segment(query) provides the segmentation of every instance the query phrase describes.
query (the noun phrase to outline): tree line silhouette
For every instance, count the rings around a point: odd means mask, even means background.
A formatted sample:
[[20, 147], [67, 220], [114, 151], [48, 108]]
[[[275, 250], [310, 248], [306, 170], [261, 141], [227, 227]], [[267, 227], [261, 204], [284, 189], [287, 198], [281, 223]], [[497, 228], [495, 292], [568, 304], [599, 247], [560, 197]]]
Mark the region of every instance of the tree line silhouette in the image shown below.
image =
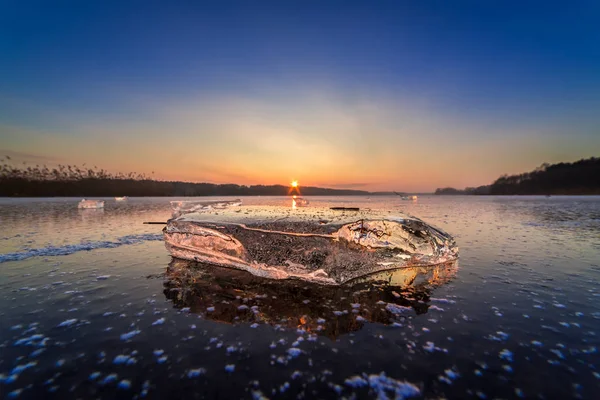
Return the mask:
[[[26, 162], [19, 166], [14, 165], [10, 157], [6, 156], [0, 167], [0, 197], [83, 197], [144, 196], [218, 196], [285, 195], [289, 194], [287, 186], [279, 185], [251, 185], [198, 183], [174, 181], [160, 181], [141, 173], [111, 173], [97, 167], [62, 165], [52, 168], [42, 165], [28, 166]], [[365, 191], [308, 187], [302, 187], [302, 195], [367, 195], [371, 193]]]
[[530, 172], [514, 175], [503, 175], [490, 185], [461, 190], [453, 188], [438, 188], [434, 194], [446, 195], [459, 194], [500, 195], [581, 195], [600, 194], [600, 158], [593, 157], [570, 163], [544, 164]]

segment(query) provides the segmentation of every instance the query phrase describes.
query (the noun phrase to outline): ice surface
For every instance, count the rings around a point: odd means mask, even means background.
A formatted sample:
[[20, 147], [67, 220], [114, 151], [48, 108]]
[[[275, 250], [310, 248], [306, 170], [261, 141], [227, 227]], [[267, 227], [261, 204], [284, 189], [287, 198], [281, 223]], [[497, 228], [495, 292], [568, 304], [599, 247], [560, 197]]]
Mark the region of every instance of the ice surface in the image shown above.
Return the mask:
[[[156, 234], [134, 234], [120, 237], [113, 241], [100, 241], [86, 242], [78, 244], [69, 244], [61, 246], [50, 246], [42, 248], [32, 249], [16, 252], [4, 254], [0, 254], [0, 263], [12, 261], [19, 261], [34, 257], [62, 256], [71, 254], [82, 251], [88, 251], [98, 249], [105, 249], [114, 248], [125, 245], [137, 244], [147, 241], [162, 240], [162, 235]], [[102, 279], [101, 275], [98, 279]]]

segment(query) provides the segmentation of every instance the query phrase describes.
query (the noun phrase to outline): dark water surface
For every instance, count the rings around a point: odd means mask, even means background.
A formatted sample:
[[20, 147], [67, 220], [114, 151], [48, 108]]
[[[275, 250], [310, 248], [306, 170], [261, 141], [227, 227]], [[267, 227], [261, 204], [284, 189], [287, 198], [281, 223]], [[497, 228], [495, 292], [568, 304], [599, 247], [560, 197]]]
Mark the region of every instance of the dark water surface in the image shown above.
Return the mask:
[[[142, 221], [164, 221], [170, 216], [169, 198], [133, 198], [121, 204], [107, 198], [105, 210], [77, 210], [78, 199], [0, 199], [0, 398], [341, 398], [597, 398], [600, 391], [600, 197], [422, 197], [416, 202], [403, 201], [397, 197], [347, 198], [310, 198], [312, 207], [342, 206], [384, 209], [412, 214], [455, 235], [461, 251], [458, 265], [408, 269], [385, 274], [349, 287], [324, 287], [295, 281], [285, 282], [264, 280], [242, 272], [170, 259], [163, 245], [160, 225], [143, 225]], [[243, 198], [245, 204], [286, 205], [288, 198]]]

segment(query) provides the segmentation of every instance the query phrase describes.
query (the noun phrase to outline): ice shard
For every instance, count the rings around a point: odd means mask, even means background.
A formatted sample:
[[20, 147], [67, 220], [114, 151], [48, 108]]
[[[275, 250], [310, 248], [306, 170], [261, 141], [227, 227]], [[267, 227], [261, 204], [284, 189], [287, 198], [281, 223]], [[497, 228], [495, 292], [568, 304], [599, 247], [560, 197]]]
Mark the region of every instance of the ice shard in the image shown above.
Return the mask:
[[434, 265], [456, 260], [458, 256], [458, 250], [453, 237], [417, 218], [404, 215], [392, 216], [386, 213], [368, 210], [353, 212], [314, 208], [289, 209], [284, 207], [247, 206], [183, 214], [169, 221], [163, 232], [167, 249], [173, 257], [243, 270], [258, 276], [275, 279], [285, 279], [294, 278], [324, 284], [339, 285], [369, 274], [406, 267]]

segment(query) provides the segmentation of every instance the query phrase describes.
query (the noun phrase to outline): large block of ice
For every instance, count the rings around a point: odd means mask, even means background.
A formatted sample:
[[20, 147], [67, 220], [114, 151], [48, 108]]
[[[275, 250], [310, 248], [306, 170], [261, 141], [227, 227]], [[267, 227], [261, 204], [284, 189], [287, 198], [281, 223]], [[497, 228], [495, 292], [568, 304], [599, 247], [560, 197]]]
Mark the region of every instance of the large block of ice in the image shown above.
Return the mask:
[[185, 214], [170, 220], [164, 230], [165, 245], [173, 257], [245, 270], [258, 276], [276, 279], [296, 278], [324, 284], [339, 285], [360, 277], [382, 271], [411, 266], [435, 265], [458, 259], [458, 250], [453, 237], [417, 218], [398, 214], [394, 215], [375, 211], [343, 212], [317, 208], [289, 209], [284, 207], [246, 206], [212, 211]]

